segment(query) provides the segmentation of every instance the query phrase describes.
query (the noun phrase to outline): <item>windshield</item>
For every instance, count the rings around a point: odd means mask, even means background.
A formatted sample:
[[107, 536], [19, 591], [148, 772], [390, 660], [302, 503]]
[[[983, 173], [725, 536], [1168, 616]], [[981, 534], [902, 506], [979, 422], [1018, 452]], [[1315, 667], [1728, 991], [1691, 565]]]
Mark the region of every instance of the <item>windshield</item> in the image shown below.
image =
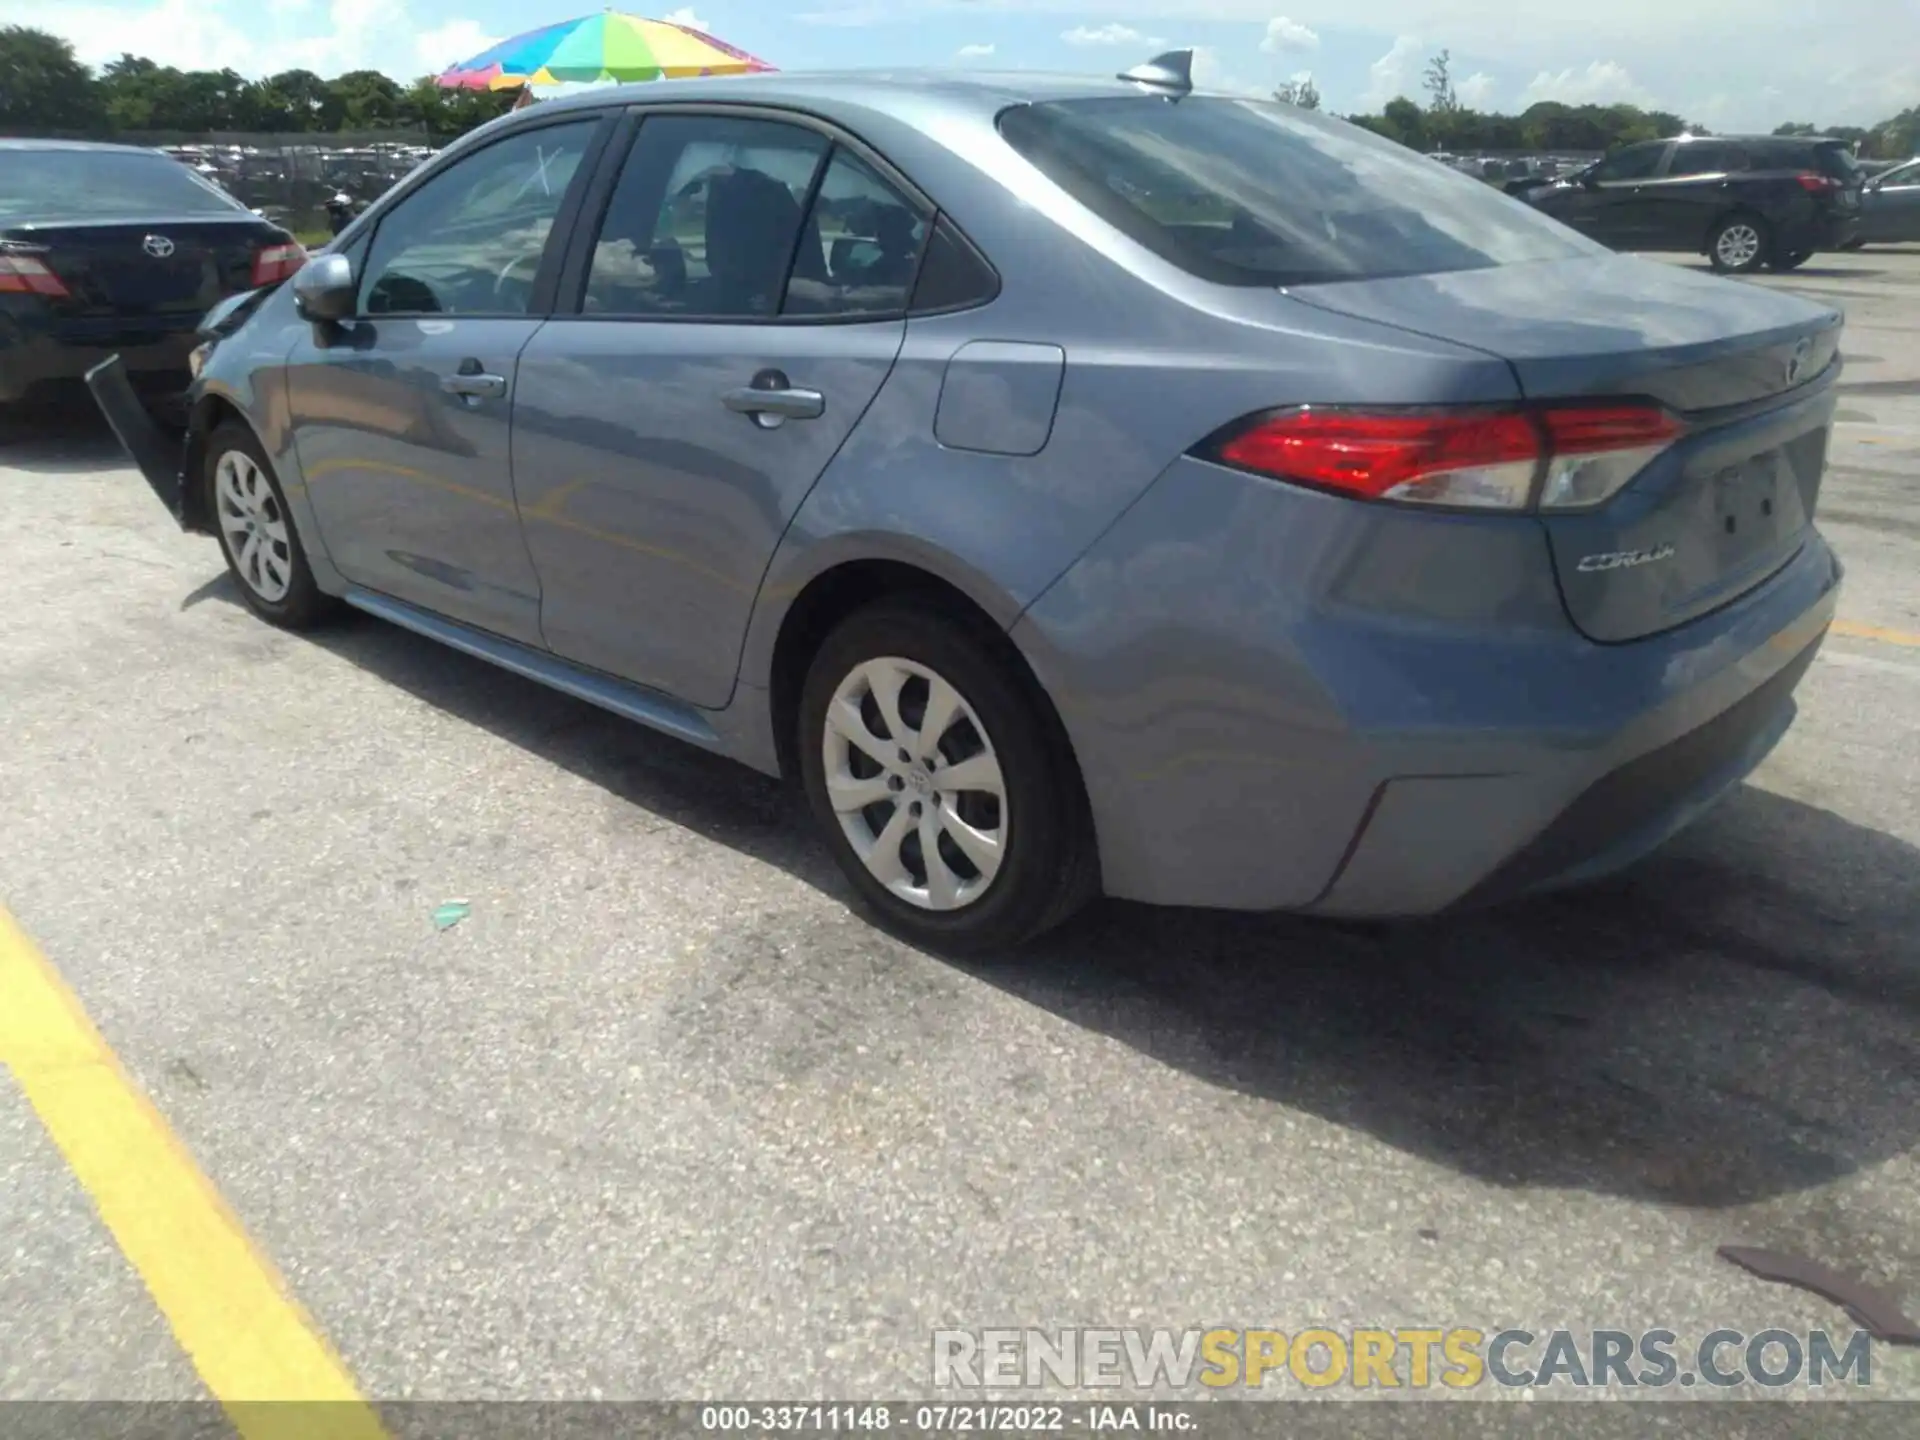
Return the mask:
[[1000, 116], [1001, 134], [1014, 148], [1079, 202], [1157, 254], [1200, 278], [1233, 285], [1287, 286], [1477, 269], [1601, 253], [1593, 244], [1490, 186], [1364, 130], [1275, 103], [1194, 96], [1176, 103], [1145, 96], [1040, 103], [1011, 109]]
[[0, 221], [71, 219], [137, 219], [151, 217], [226, 216], [244, 208], [215, 186], [166, 156], [135, 151], [43, 150], [0, 150]]

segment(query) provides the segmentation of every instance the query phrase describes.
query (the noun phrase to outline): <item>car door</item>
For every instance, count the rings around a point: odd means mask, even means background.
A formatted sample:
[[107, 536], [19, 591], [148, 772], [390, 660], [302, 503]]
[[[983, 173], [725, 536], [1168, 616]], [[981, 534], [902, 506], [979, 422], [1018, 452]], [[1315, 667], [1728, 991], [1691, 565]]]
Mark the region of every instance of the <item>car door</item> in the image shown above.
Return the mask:
[[1644, 228], [1637, 242], [1640, 248], [1692, 252], [1701, 250], [1713, 225], [1732, 205], [1737, 178], [1749, 168], [1745, 151], [1734, 143], [1717, 140], [1696, 140], [1673, 144], [1671, 154], [1660, 173], [1641, 184], [1638, 190], [1639, 222]]
[[513, 467], [527, 543], [541, 585], [543, 638], [556, 654], [709, 708], [728, 703], [758, 585], [789, 520], [877, 394], [903, 344], [907, 304], [931, 211], [876, 156], [816, 123], [778, 112], [699, 111], [645, 114], [601, 204], [597, 229], [583, 231], [563, 277], [562, 309], [522, 353], [514, 410]]
[[1887, 171], [1869, 186], [1862, 213], [1861, 235], [1864, 240], [1877, 243], [1920, 243], [1920, 161], [1914, 161]]
[[592, 167], [587, 162], [617, 118], [594, 113], [511, 132], [429, 175], [380, 218], [368, 244], [358, 245], [359, 303], [353, 320], [313, 326], [288, 358], [288, 402], [300, 464], [328, 553], [346, 578], [361, 586], [525, 643], [539, 643], [539, 586], [520, 531], [511, 478], [510, 417], [518, 356], [549, 312], [571, 206], [576, 209]]
[[1624, 148], [1575, 176], [1539, 204], [1552, 215], [1599, 242], [1618, 249], [1636, 249], [1647, 229], [1644, 213], [1643, 193], [1646, 182], [1653, 177], [1667, 149], [1666, 142], [1645, 142]]

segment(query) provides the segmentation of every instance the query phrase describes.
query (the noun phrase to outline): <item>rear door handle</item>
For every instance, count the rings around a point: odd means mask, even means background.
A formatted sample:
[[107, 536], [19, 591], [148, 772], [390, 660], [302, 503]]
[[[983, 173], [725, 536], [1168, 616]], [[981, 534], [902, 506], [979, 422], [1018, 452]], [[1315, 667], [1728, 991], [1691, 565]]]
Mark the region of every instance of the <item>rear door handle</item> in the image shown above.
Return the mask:
[[726, 392], [721, 399], [729, 410], [753, 417], [757, 423], [770, 428], [787, 419], [817, 419], [825, 413], [825, 398], [819, 391], [791, 386], [785, 374], [777, 370], [765, 370], [755, 376], [751, 385]]
[[507, 393], [507, 379], [503, 376], [487, 373], [470, 373], [462, 372], [442, 378], [442, 387], [447, 393], [468, 398], [503, 398]]

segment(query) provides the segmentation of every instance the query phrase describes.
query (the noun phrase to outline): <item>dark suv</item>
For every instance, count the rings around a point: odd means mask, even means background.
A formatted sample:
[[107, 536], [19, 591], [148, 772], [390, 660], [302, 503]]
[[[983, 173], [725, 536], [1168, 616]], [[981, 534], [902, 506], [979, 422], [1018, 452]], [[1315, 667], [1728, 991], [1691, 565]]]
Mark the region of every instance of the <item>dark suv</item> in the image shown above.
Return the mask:
[[1863, 176], [1846, 141], [1823, 138], [1685, 136], [1627, 146], [1584, 170], [1524, 194], [1529, 203], [1598, 241], [1620, 250], [1704, 253], [1718, 271], [1745, 273], [1766, 265], [1778, 270], [1794, 269], [1816, 251], [1842, 248], [1855, 238], [1860, 226]]

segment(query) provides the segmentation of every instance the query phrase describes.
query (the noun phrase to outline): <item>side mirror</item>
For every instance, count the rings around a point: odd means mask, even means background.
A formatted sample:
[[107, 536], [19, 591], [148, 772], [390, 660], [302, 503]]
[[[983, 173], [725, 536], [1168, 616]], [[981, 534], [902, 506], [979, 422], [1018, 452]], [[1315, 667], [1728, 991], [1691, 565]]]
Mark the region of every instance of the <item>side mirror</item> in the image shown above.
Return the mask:
[[303, 318], [318, 322], [333, 322], [347, 319], [353, 314], [357, 297], [357, 284], [351, 261], [343, 254], [323, 254], [314, 257], [295, 275], [293, 281], [296, 309]]
[[1577, 177], [1579, 183], [1588, 190], [1597, 190], [1601, 183], [1596, 169], [1590, 169], [1580, 173]]

